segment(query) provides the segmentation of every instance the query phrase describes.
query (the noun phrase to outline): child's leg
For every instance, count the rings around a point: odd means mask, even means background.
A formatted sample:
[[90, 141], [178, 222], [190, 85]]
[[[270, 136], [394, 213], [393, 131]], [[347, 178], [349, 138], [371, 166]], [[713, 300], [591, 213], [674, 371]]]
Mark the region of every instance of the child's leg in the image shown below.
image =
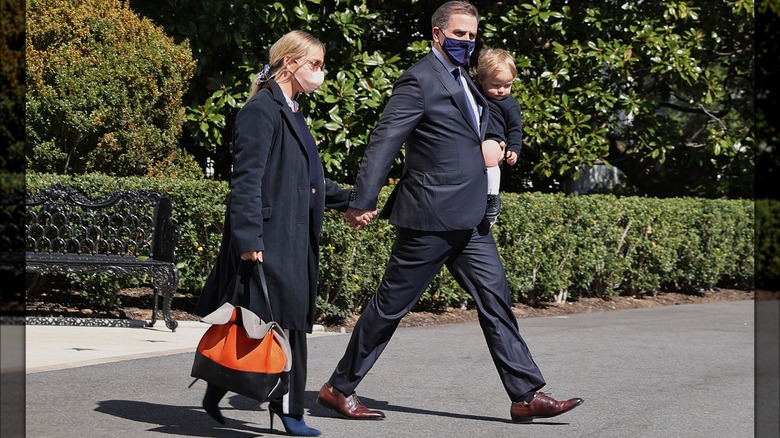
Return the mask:
[[485, 140], [482, 145], [483, 157], [487, 168], [488, 184], [488, 194], [498, 194], [500, 185], [500, 180], [501, 172], [499, 164], [503, 156], [503, 151], [499, 143], [493, 140]]
[[496, 165], [491, 167], [487, 167], [488, 188], [487, 195], [495, 195], [499, 194], [500, 185], [501, 179], [501, 171], [500, 166]]
[[[486, 209], [485, 216], [488, 220], [491, 226], [496, 220], [500, 213], [501, 207], [501, 202], [499, 193], [500, 171], [499, 167], [495, 166], [494, 168], [488, 168], [488, 177], [489, 187], [487, 197]], [[498, 170], [498, 175], [491, 179], [490, 176], [491, 174], [490, 169]], [[493, 181], [493, 188], [491, 189], [490, 185]]]
[[503, 156], [503, 150], [497, 142], [489, 140], [482, 143], [483, 155], [487, 169], [487, 179], [488, 184], [486, 214], [485, 215], [492, 226], [500, 212], [500, 199], [499, 194], [501, 175], [501, 171], [499, 164]]

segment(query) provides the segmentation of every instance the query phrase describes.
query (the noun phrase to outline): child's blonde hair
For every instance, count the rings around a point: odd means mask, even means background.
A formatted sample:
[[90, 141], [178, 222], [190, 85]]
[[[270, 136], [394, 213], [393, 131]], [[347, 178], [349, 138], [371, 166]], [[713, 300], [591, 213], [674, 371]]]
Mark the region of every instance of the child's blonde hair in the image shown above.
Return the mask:
[[479, 53], [478, 64], [475, 72], [478, 83], [486, 78], [495, 76], [500, 72], [506, 69], [510, 71], [513, 77], [517, 74], [516, 66], [512, 55], [507, 51], [503, 49], [491, 48], [485, 48]]

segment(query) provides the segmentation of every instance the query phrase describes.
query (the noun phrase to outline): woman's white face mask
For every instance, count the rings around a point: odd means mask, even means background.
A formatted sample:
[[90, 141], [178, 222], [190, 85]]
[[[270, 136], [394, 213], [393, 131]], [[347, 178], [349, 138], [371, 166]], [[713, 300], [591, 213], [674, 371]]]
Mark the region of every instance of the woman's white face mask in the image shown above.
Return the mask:
[[[314, 92], [321, 86], [324, 81], [324, 72], [322, 68], [322, 63], [317, 61], [307, 61], [294, 72], [294, 76], [304, 92], [308, 94]], [[315, 67], [316, 71], [311, 70]]]

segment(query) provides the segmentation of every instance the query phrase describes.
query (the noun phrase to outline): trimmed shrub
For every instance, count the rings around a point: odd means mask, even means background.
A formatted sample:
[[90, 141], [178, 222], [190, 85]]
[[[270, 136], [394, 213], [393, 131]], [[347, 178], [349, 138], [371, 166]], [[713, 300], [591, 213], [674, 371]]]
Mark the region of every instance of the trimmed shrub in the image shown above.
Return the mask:
[[[775, 234], [765, 233], [754, 255], [753, 243], [754, 215], [752, 202], [741, 200], [710, 200], [695, 198], [661, 199], [606, 195], [578, 196], [532, 193], [521, 194], [503, 193], [502, 213], [493, 231], [514, 301], [533, 305], [550, 302], [574, 301], [582, 297], [653, 294], [660, 292], [696, 292], [714, 287], [753, 288], [755, 258], [762, 261], [768, 274], [777, 281], [777, 240], [777, 202], [772, 208], [762, 207], [758, 214], [761, 223]], [[100, 174], [72, 176], [31, 173], [27, 175], [27, 194], [31, 195], [55, 182], [73, 185], [98, 198], [118, 189], [153, 189], [170, 196], [174, 203], [174, 217], [183, 232], [177, 250], [181, 289], [199, 292], [214, 263], [221, 239], [228, 188], [227, 183], [203, 179], [191, 180], [139, 177], [116, 178]], [[321, 243], [321, 267], [317, 307], [321, 320], [334, 324], [363, 309], [381, 281], [395, 234], [395, 229], [384, 220], [374, 220], [363, 230], [355, 232], [347, 226], [341, 213], [327, 209]], [[447, 270], [442, 269], [414, 309], [432, 311], [473, 304], [473, 299], [461, 289]], [[378, 204], [382, 206], [392, 187], [385, 187]]]
[[170, 167], [170, 163], [195, 164], [179, 158], [177, 142], [185, 116], [181, 102], [194, 66], [188, 43], [176, 44], [148, 19], [140, 19], [125, 3], [114, 0], [28, 0], [27, 5], [27, 80], [26, 127], [28, 146], [26, 153], [28, 170], [66, 174], [79, 174], [97, 170], [109, 175], [144, 175], [153, 173], [159, 164]]

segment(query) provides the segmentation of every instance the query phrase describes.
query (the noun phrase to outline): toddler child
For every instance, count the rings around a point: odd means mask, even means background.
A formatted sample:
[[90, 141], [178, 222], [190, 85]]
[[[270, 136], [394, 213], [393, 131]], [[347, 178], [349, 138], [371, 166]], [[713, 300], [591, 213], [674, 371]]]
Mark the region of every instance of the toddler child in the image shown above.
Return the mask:
[[[522, 134], [521, 111], [519, 103], [511, 94], [512, 85], [517, 72], [514, 60], [511, 54], [504, 49], [485, 48], [480, 53], [476, 70], [476, 82], [489, 104], [491, 122], [495, 132], [503, 136], [501, 138], [487, 139], [482, 146], [484, 159], [487, 167], [488, 185], [487, 203], [485, 216], [488, 222], [492, 227], [500, 213], [501, 205], [499, 193], [501, 174], [500, 164], [505, 160], [509, 165], [516, 165], [522, 145]], [[505, 143], [505, 151], [499, 142]]]

